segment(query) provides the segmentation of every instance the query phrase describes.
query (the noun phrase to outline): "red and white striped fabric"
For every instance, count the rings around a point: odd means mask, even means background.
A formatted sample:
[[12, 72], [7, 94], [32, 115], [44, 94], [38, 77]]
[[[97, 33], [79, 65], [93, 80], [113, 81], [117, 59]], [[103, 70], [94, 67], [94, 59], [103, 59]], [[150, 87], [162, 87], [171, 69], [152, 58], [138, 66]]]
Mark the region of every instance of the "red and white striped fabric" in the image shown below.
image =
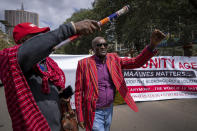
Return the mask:
[[[97, 70], [95, 60], [95, 56], [90, 56], [92, 57], [85, 58], [79, 61], [78, 64], [76, 73], [75, 94], [75, 104], [77, 115], [78, 121], [81, 122], [85, 122], [87, 131], [91, 131], [92, 129], [95, 114], [96, 106], [96, 102], [98, 98], [98, 81]], [[152, 52], [149, 51], [147, 46], [137, 57], [133, 58], [121, 58], [116, 55], [118, 54], [112, 53], [108, 53], [107, 56], [106, 62], [108, 70], [115, 86], [115, 87], [128, 105], [128, 106], [136, 112], [138, 111], [138, 109], [126, 86], [122, 72], [122, 69], [131, 69], [138, 68], [145, 64], [148, 60], [156, 54], [156, 51]]]
[[[24, 75], [23, 74], [17, 61], [17, 52], [20, 45], [19, 45], [0, 51], [0, 77], [4, 85], [7, 104], [8, 109], [12, 122], [12, 126], [14, 131], [49, 131], [51, 130], [46, 120], [39, 109], [35, 101], [29, 86]], [[50, 59], [47, 59], [49, 65], [53, 71], [53, 78], [49, 78], [49, 80], [53, 81], [54, 85], [64, 88], [65, 82], [65, 77], [62, 71], [61, 70], [53, 60], [49, 58]]]

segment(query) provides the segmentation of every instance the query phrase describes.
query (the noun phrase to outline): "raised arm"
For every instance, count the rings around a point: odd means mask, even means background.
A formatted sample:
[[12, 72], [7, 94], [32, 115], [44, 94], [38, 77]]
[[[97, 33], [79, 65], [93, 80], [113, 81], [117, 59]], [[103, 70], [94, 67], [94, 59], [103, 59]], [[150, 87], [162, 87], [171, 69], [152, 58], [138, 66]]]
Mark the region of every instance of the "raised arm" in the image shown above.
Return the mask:
[[166, 37], [165, 34], [160, 31], [156, 29], [157, 30], [154, 30], [152, 34], [150, 39], [150, 43], [137, 57], [131, 58], [120, 58], [120, 61], [123, 69], [128, 69], [139, 68], [144, 65], [147, 61], [157, 53], [157, 51], [155, 51], [155, 49], [160, 42]]
[[58, 29], [45, 33], [40, 34], [35, 36], [28, 40], [24, 42], [19, 49], [18, 54], [18, 60], [22, 70], [24, 71], [22, 72], [28, 72], [33, 66], [33, 65], [37, 63], [45, 58], [50, 55], [50, 54], [53, 50], [53, 48], [61, 42], [73, 35], [75, 34], [86, 35], [87, 35], [94, 32], [96, 30], [100, 28], [96, 21], [90, 20], [83, 20], [85, 21], [81, 21], [74, 23], [70, 23], [61, 25]]

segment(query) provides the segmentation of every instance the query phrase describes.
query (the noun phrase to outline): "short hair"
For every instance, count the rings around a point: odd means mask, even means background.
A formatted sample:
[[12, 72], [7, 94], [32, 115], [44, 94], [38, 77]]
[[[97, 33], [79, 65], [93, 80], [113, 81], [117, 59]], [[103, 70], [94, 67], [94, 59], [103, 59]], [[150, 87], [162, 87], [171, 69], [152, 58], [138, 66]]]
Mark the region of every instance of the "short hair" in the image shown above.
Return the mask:
[[105, 38], [100, 36], [95, 37], [92, 41], [92, 48], [94, 48], [95, 44], [98, 40], [103, 39], [105, 40]]

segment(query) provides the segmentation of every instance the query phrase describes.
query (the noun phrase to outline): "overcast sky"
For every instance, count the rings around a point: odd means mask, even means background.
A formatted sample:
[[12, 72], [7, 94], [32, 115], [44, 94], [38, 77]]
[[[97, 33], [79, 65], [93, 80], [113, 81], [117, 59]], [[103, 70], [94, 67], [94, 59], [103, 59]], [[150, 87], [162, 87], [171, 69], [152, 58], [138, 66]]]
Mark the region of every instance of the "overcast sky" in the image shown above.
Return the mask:
[[91, 5], [94, 0], [0, 0], [0, 20], [4, 19], [4, 10], [12, 10], [21, 9], [21, 4], [23, 1], [24, 9], [25, 11], [34, 12], [39, 14], [39, 23], [40, 27], [43, 27], [48, 26], [52, 29], [54, 29], [58, 27], [61, 24], [75, 12], [82, 8], [92, 8], [92, 5]]

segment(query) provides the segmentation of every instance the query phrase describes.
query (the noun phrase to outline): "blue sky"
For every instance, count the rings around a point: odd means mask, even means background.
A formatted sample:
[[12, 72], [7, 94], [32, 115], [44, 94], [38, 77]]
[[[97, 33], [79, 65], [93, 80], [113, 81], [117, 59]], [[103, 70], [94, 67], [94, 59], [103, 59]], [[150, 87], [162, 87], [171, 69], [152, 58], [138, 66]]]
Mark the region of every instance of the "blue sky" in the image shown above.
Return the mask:
[[14, 10], [21, 9], [21, 4], [23, 1], [24, 9], [27, 11], [34, 12], [39, 14], [39, 23], [40, 27], [43, 27], [48, 26], [52, 29], [54, 29], [58, 27], [61, 24], [68, 18], [76, 11], [82, 8], [92, 8], [92, 5], [91, 5], [94, 0], [0, 0], [0, 20], [4, 19], [4, 10]]

